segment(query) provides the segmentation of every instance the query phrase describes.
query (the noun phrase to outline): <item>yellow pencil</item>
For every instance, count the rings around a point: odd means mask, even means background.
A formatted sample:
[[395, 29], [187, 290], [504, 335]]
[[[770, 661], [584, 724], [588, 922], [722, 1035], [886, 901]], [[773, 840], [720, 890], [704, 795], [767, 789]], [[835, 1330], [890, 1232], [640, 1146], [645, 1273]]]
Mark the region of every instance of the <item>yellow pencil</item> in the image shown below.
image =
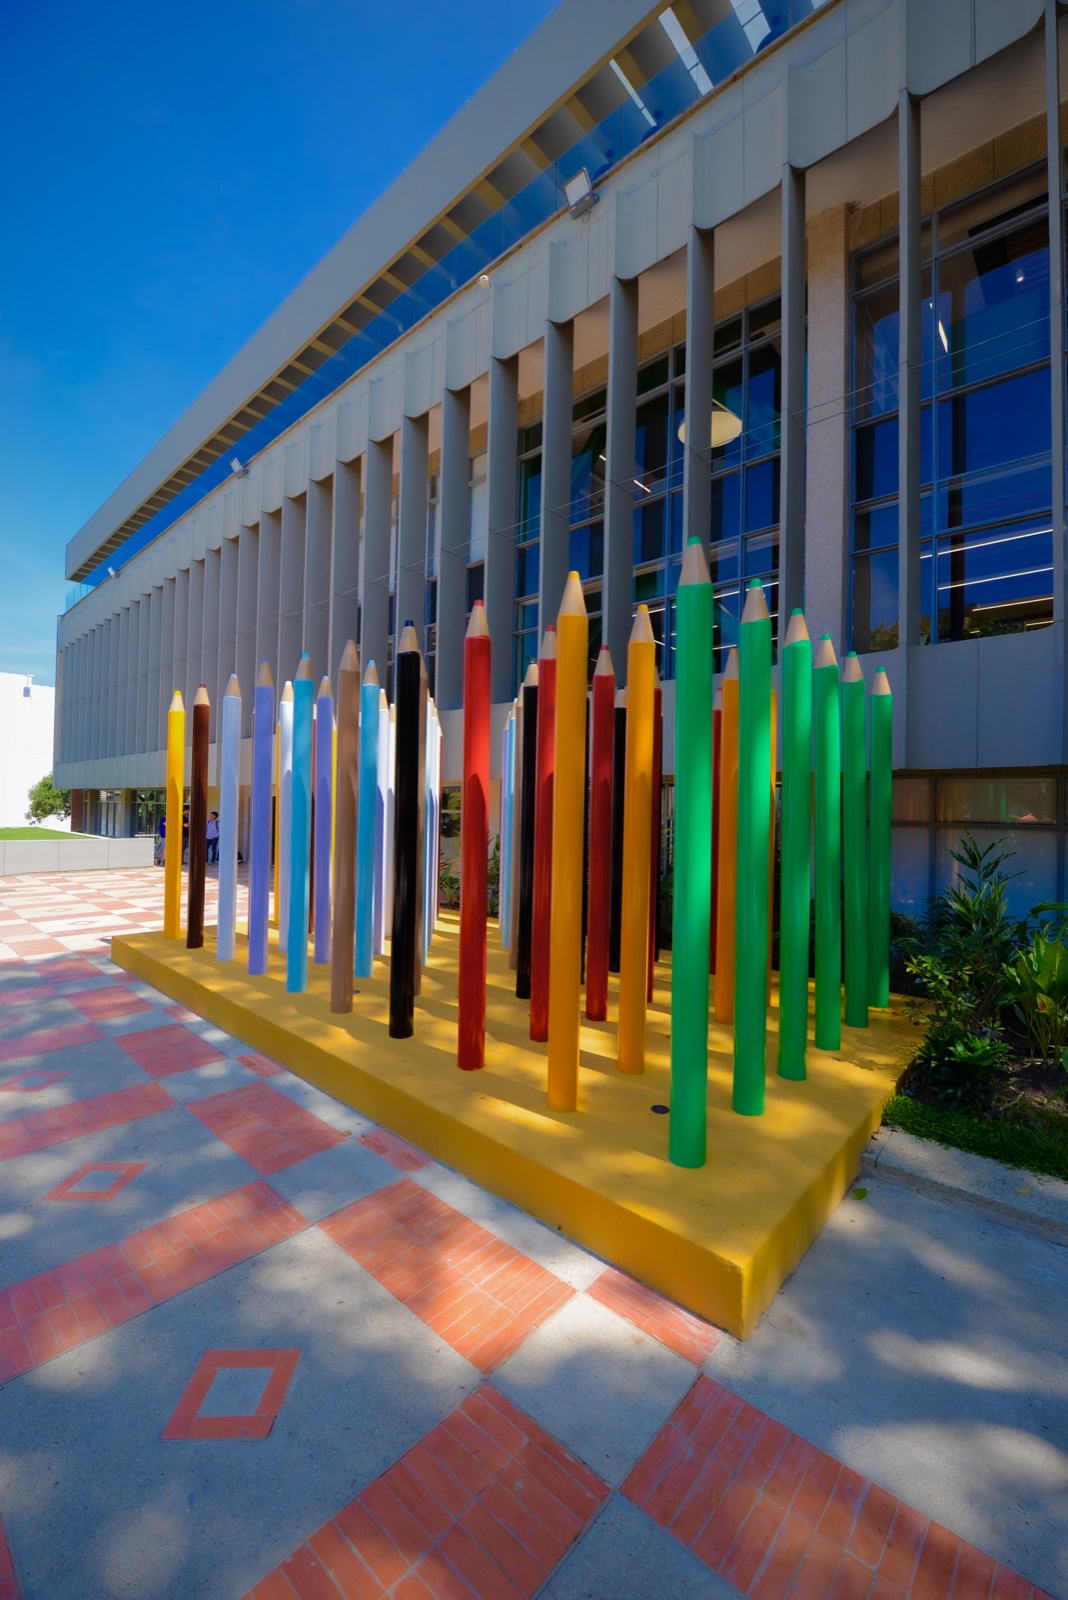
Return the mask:
[[638, 606], [628, 646], [627, 701], [618, 1040], [617, 1057], [619, 1071], [634, 1074], [644, 1073], [647, 996], [650, 882], [649, 861], [652, 808], [656, 674], [656, 647], [647, 605]]
[[731, 649], [722, 682], [721, 769], [719, 832], [716, 970], [714, 1015], [717, 1022], [733, 1022], [734, 1017], [737, 854], [739, 680], [737, 649]]
[[164, 936], [168, 938], [180, 937], [181, 872], [183, 849], [183, 821], [185, 712], [181, 693], [175, 690], [168, 713], [167, 731], [166, 830], [164, 854], [165, 871]]
[[579, 576], [573, 571], [568, 578], [557, 622], [557, 679], [555, 725], [556, 767], [554, 784], [547, 1097], [550, 1110], [577, 1110], [582, 939], [588, 619]]

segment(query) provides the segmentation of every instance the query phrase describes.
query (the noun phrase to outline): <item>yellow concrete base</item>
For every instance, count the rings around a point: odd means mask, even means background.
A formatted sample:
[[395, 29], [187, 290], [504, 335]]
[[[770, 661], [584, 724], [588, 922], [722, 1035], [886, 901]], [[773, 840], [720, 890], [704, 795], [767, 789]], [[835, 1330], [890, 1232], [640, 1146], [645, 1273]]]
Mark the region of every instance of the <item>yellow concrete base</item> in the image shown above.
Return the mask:
[[647, 1070], [643, 1076], [622, 1076], [615, 1067], [615, 995], [610, 1004], [613, 1022], [582, 1026], [580, 1111], [569, 1114], [546, 1110], [544, 1047], [528, 1041], [526, 1004], [517, 1001], [504, 950], [490, 929], [487, 1066], [469, 1075], [456, 1068], [456, 979], [458, 920], [444, 915], [417, 1002], [415, 1038], [400, 1042], [388, 1038], [388, 962], [377, 960], [373, 979], [362, 982], [349, 1017], [329, 1013], [329, 969], [310, 967], [310, 992], [300, 996], [286, 994], [284, 961], [272, 942], [269, 974], [249, 978], [242, 938], [234, 962], [216, 963], [210, 934], [207, 949], [195, 952], [157, 933], [114, 938], [111, 956], [120, 965], [318, 1086], [712, 1322], [745, 1338], [842, 1197], [858, 1170], [859, 1156], [916, 1045], [899, 1009], [873, 1015], [868, 1031], [845, 1029], [840, 1053], [809, 1051], [809, 1081], [796, 1085], [775, 1076], [777, 1001], [771, 1007], [766, 1114], [760, 1118], [737, 1117], [730, 1109], [732, 1030], [714, 1025], [710, 1037], [708, 1164], [699, 1171], [681, 1170], [668, 1162], [668, 1118], [650, 1108], [669, 1102], [669, 965], [660, 965], [648, 1026]]

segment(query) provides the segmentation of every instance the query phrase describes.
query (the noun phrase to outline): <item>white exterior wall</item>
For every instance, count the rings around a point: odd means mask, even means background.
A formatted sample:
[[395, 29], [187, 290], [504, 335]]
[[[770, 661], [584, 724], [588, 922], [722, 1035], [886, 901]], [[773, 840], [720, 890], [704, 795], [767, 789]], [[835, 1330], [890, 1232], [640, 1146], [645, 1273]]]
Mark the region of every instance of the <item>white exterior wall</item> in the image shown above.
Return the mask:
[[[0, 673], [0, 749], [4, 752], [0, 765], [0, 827], [23, 827], [27, 825], [28, 791], [53, 769], [53, 732], [55, 716], [55, 688], [33, 684], [32, 678], [22, 674]], [[52, 820], [46, 825], [62, 829], [69, 828], [69, 821]]]

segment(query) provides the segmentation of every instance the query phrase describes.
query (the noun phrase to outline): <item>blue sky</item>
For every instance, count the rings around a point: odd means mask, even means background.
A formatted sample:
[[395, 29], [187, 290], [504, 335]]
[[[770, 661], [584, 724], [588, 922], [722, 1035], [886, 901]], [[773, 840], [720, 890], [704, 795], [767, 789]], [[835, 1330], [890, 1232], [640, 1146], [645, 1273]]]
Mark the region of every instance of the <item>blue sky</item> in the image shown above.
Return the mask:
[[0, 281], [0, 671], [32, 671], [41, 682], [54, 682], [55, 619], [64, 602], [63, 548], [76, 531], [271, 311], [497, 66], [551, 10], [554, 0], [416, 0], [395, 7], [362, 0], [193, 0], [154, 6], [114, 0], [95, 6], [61, 1], [6, 7], [0, 60], [0, 213], [5, 221]]

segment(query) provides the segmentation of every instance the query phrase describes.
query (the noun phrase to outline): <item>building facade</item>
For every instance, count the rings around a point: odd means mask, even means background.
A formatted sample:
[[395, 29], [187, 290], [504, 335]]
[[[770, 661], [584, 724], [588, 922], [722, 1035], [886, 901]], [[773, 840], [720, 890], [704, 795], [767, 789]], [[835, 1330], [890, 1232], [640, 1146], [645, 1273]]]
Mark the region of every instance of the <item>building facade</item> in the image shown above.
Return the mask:
[[673, 600], [685, 539], [697, 533], [708, 547], [715, 587], [717, 666], [734, 640], [743, 586], [760, 577], [776, 620], [803, 604], [811, 631], [887, 670], [895, 696], [895, 903], [915, 909], [946, 880], [946, 850], [967, 826], [982, 840], [1007, 837], [1017, 854], [1016, 902], [1067, 898], [1068, 700], [1066, 682], [1064, 207], [1068, 25], [1049, 0], [672, 0], [565, 0], [297, 289], [68, 545], [67, 576], [78, 584], [59, 623], [56, 782], [87, 794], [118, 793], [129, 817], [143, 816], [163, 782], [166, 709], [175, 686], [190, 700], [202, 680], [216, 706], [231, 671], [239, 673], [247, 723], [258, 662], [283, 681], [306, 648], [317, 672], [333, 672], [349, 636], [389, 683], [394, 638], [409, 617], [420, 626], [446, 733], [445, 779], [458, 778], [463, 633], [473, 600], [484, 598], [494, 642], [494, 701], [502, 718], [573, 568], [583, 576], [594, 647], [605, 641], [621, 674], [634, 605], [651, 606], [665, 686], [665, 772], [673, 770]]

